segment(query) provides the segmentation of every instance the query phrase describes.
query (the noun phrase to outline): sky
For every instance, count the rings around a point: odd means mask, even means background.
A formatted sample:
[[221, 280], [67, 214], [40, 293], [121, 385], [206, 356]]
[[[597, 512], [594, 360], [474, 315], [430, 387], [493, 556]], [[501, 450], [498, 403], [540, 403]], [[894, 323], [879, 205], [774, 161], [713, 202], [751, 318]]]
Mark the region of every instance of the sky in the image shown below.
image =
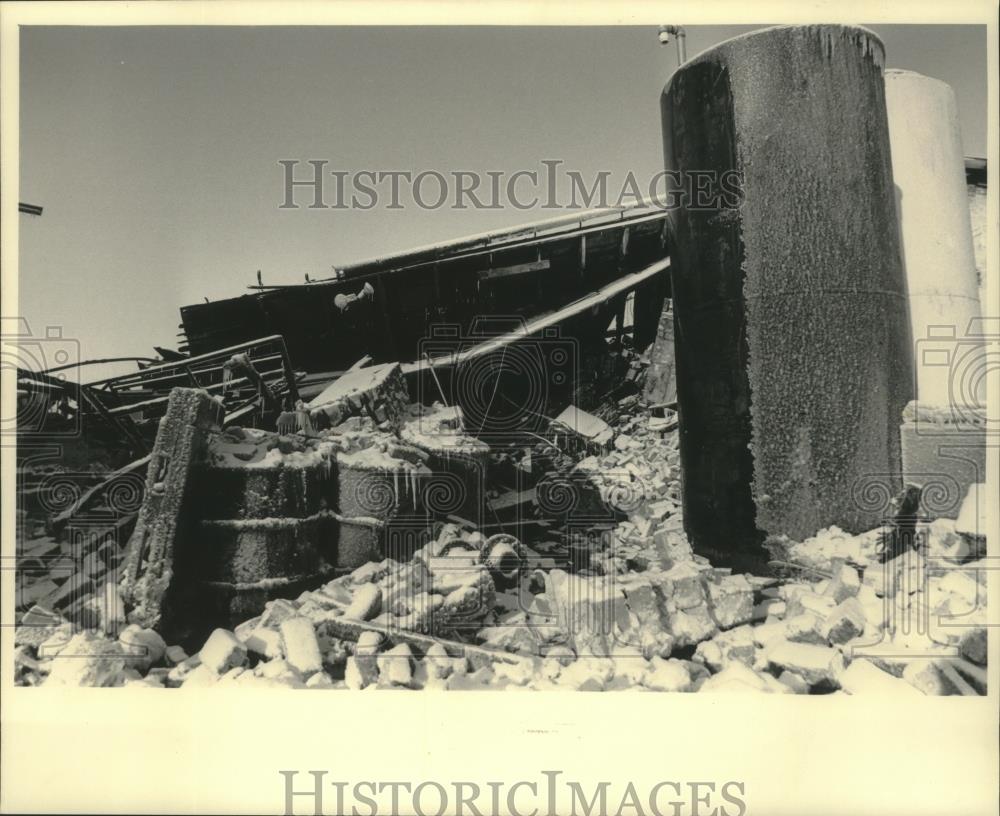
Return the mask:
[[[454, 28], [25, 27], [20, 40], [20, 200], [44, 206], [42, 217], [20, 215], [19, 310], [37, 336], [53, 325], [79, 342], [81, 359], [126, 355], [153, 356], [152, 345], [176, 347], [180, 306], [243, 294], [260, 269], [265, 283], [296, 283], [329, 275], [333, 265], [554, 215], [549, 211], [450, 209], [280, 209], [284, 196], [282, 160], [327, 160], [329, 170], [540, 171], [542, 160], [560, 160], [587, 179], [604, 170], [615, 180], [650, 177], [662, 168], [659, 92], [677, 63], [675, 46], [660, 47], [654, 26], [633, 27]], [[911, 69], [946, 81], [956, 91], [966, 156], [986, 156], [987, 110], [986, 34], [983, 26], [872, 25], [887, 47], [886, 67]], [[757, 26], [692, 26], [687, 29], [688, 56]]]

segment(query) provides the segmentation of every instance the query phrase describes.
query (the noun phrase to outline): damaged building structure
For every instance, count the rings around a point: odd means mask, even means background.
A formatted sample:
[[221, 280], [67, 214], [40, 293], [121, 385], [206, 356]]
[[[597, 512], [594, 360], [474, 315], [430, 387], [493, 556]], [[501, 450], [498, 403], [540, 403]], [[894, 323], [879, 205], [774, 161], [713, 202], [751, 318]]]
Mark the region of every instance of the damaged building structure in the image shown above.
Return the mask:
[[[985, 694], [986, 688], [984, 328], [972, 222], [986, 182], [985, 163], [963, 159], [952, 92], [938, 80], [886, 69], [882, 43], [864, 28], [826, 25], [770, 28], [720, 44], [679, 66], [661, 97], [665, 169], [735, 171], [743, 181], [740, 207], [719, 211], [644, 205], [580, 213], [339, 267], [332, 278], [288, 286], [257, 283], [243, 296], [181, 308], [183, 344], [125, 376], [80, 385], [49, 371], [19, 373], [19, 403], [40, 420], [19, 436], [19, 516], [16, 677], [22, 685], [505, 688], [813, 693]], [[942, 371], [913, 349], [972, 355]], [[64, 428], [83, 429], [61, 445], [62, 462], [49, 449]], [[89, 457], [106, 467], [70, 470]], [[925, 127], [908, 127], [916, 109]]]

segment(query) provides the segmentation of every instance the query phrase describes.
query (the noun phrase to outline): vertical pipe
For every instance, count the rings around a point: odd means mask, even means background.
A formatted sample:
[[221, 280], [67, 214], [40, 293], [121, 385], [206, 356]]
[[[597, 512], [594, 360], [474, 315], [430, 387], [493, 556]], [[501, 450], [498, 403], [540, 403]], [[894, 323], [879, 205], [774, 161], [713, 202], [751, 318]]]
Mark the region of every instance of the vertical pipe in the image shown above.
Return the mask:
[[[871, 32], [854, 27], [821, 25], [771, 28], [736, 38], [692, 58], [671, 77], [661, 99], [666, 169], [682, 173], [688, 202], [676, 211], [672, 276], [685, 526], [693, 545], [705, 555], [734, 565], [759, 566], [764, 554], [759, 545], [768, 536], [806, 537], [831, 524], [856, 533], [879, 524], [882, 507], [857, 498], [857, 490], [873, 480], [883, 496], [900, 487], [899, 415], [913, 392], [904, 279], [900, 261], [882, 71], [884, 46]], [[707, 194], [696, 196], [692, 188], [706, 183], [700, 171], [710, 171]], [[740, 195], [727, 193], [736, 178]]]

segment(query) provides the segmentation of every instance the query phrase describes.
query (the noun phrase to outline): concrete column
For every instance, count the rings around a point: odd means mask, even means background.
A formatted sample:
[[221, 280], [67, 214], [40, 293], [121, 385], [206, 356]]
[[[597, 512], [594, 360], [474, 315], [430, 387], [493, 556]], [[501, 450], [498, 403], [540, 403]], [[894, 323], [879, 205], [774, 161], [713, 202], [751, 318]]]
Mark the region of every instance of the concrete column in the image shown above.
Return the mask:
[[[676, 212], [672, 266], [685, 526], [696, 550], [730, 564], [754, 566], [761, 557], [760, 541], [770, 535], [802, 539], [831, 524], [856, 533], [879, 524], [883, 508], [857, 496], [874, 480], [884, 495], [901, 488], [898, 420], [913, 391], [910, 336], [897, 230], [883, 80], [883, 45], [870, 31], [852, 27], [821, 25], [765, 29], [723, 43], [683, 64], [667, 84], [661, 101], [666, 168], [686, 174], [684, 187], [708, 189]], [[732, 207], [733, 172], [742, 192]], [[697, 171], [713, 171], [709, 179], [691, 180]]]
[[985, 479], [985, 392], [987, 364], [980, 320], [979, 291], [960, 128], [954, 91], [944, 82], [909, 71], [891, 70], [885, 73], [886, 99], [899, 224], [913, 338], [917, 400], [905, 410], [901, 430], [904, 479], [925, 487], [924, 513], [956, 517], [969, 486]]

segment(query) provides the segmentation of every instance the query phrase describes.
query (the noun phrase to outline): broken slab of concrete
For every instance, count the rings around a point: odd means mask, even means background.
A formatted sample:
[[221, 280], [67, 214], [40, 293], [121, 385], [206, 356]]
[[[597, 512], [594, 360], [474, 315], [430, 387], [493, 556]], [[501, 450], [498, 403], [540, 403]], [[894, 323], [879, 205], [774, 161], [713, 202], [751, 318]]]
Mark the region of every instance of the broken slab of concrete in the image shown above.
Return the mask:
[[349, 370], [328, 386], [307, 405], [314, 427], [319, 429], [336, 425], [351, 416], [368, 415], [378, 423], [386, 423], [398, 432], [402, 424], [409, 401], [408, 391], [398, 363], [386, 363], [378, 365]]
[[122, 598], [131, 609], [127, 619], [146, 628], [158, 627], [164, 614], [170, 614], [169, 601], [165, 596], [173, 575], [175, 547], [179, 537], [185, 533], [183, 512], [191, 494], [192, 475], [203, 461], [210, 433], [220, 429], [223, 409], [221, 403], [211, 398], [206, 391], [177, 387], [171, 392], [166, 413], [160, 422], [160, 427], [147, 470], [145, 498], [135, 529], [128, 545], [121, 584]]
[[651, 405], [675, 403], [677, 398], [676, 379], [676, 357], [674, 341], [674, 315], [671, 301], [666, 299], [658, 324], [656, 338], [649, 352], [649, 367], [647, 371], [643, 394], [644, 401]]
[[552, 431], [556, 433], [571, 434], [578, 436], [591, 445], [603, 449], [609, 445], [614, 435], [613, 430], [605, 421], [573, 405], [568, 405], [552, 422]]

